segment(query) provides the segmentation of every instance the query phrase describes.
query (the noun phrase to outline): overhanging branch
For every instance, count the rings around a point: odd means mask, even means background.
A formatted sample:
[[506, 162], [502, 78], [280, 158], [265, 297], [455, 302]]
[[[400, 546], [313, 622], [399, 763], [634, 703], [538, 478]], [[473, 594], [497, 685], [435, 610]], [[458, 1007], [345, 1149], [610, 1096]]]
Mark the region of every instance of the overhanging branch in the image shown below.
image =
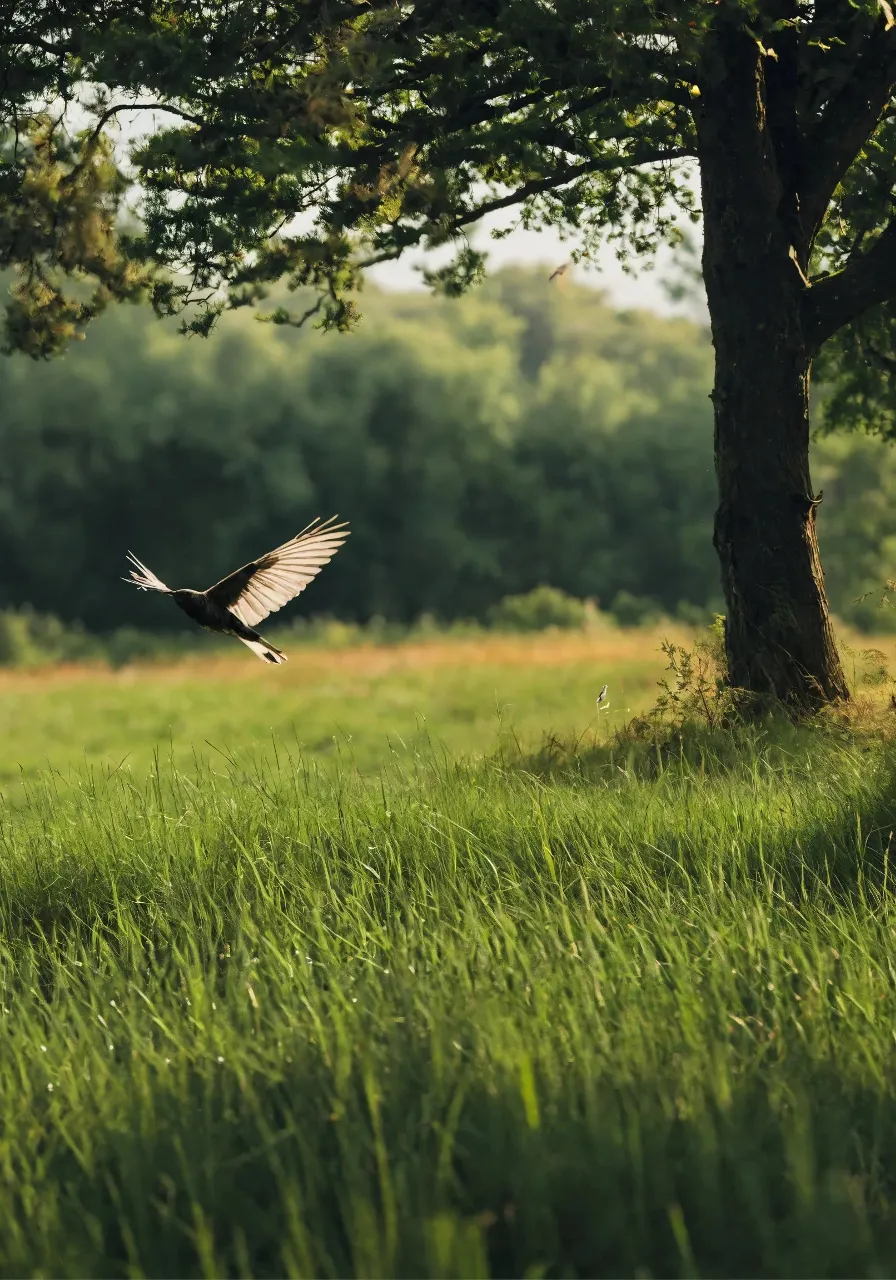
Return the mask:
[[896, 297], [896, 218], [893, 218], [871, 249], [855, 258], [842, 270], [824, 278], [807, 290], [804, 301], [804, 330], [808, 347], [812, 353], [841, 328], [859, 317], [871, 308]]
[[627, 156], [611, 157], [601, 157], [593, 161], [560, 169], [549, 177], [530, 180], [506, 195], [483, 203], [453, 220], [453, 227], [458, 229], [477, 221], [487, 214], [522, 203], [531, 197], [551, 192], [590, 174], [624, 168], [629, 169], [652, 163], [658, 163], [693, 158], [694, 152], [684, 148], [656, 148]]
[[804, 234], [810, 244], [821, 224], [834, 192], [880, 118], [896, 87], [896, 28], [884, 32], [882, 27], [875, 32], [869, 48], [858, 60], [839, 92], [829, 101], [822, 117], [805, 139], [803, 169], [806, 176], [800, 188], [801, 221]]

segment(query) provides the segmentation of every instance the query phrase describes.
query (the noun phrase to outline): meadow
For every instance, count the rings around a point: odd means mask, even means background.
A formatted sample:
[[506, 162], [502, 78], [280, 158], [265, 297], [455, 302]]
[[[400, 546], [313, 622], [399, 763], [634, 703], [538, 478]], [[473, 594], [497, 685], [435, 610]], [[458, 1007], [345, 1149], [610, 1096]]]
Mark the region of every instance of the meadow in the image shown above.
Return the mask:
[[[118, 767], [139, 778], [159, 754], [177, 766], [189, 766], [196, 758], [275, 759], [279, 751], [321, 762], [338, 758], [367, 774], [394, 753], [412, 752], [422, 743], [439, 744], [452, 754], [483, 754], [504, 731], [532, 744], [544, 730], [573, 741], [584, 733], [616, 727], [652, 702], [663, 663], [659, 647], [664, 631], [606, 631], [602, 633], [538, 633], [528, 636], [476, 635], [465, 638], [436, 637], [395, 644], [362, 643], [333, 649], [281, 640], [290, 656], [273, 681], [267, 668], [229, 640], [175, 662], [136, 663], [114, 670], [92, 663], [0, 670], [0, 791], [12, 802], [28, 780], [51, 774], [62, 788], [95, 766], [101, 776]], [[596, 720], [594, 700], [604, 682], [612, 685], [611, 707]]]
[[[0, 1274], [11, 1276], [823, 1276], [891, 1274], [896, 1266], [896, 920], [891, 891], [896, 802], [896, 749], [883, 717], [616, 736], [614, 731], [652, 703], [663, 664], [657, 634], [487, 637], [292, 653], [287, 668], [268, 669], [243, 654], [109, 671], [90, 666], [0, 674], [2, 773], [0, 909], [0, 1157], [8, 1194], [0, 1202]], [[612, 709], [596, 719], [593, 697], [606, 680]]]

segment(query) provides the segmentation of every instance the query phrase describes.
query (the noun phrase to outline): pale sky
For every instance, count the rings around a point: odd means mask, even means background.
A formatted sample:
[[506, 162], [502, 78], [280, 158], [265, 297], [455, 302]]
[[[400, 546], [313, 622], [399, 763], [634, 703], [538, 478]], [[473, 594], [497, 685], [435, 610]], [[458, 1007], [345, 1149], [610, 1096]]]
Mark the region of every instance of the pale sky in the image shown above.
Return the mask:
[[[617, 261], [614, 250], [608, 247], [600, 254], [598, 263], [588, 266], [575, 266], [569, 275], [580, 283], [605, 290], [612, 305], [626, 309], [648, 309], [664, 315], [685, 315], [703, 322], [706, 318], [705, 305], [695, 306], [693, 301], [673, 303], [662, 289], [662, 279], [674, 272], [674, 252], [665, 248], [658, 252], [653, 269], [626, 273]], [[547, 274], [569, 259], [570, 242], [562, 242], [556, 232], [550, 229], [540, 232], [518, 229], [505, 239], [493, 240], [482, 232], [471, 238], [477, 248], [488, 251], [490, 271], [509, 264], [543, 267]], [[399, 261], [383, 264], [368, 271], [369, 278], [384, 288], [392, 290], [420, 290], [425, 288], [419, 268], [424, 261], [429, 265], [438, 265], [450, 259], [451, 251], [447, 248], [427, 256], [421, 252], [407, 252]], [[689, 230], [696, 240], [699, 236], [699, 226]]]

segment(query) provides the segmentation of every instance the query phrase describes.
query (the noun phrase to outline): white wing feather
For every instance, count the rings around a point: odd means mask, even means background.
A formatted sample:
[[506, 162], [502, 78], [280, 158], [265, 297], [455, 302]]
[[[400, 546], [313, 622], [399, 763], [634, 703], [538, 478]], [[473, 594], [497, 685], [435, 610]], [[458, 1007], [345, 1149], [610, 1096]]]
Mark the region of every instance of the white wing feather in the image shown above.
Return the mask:
[[332, 558], [349, 534], [347, 524], [337, 525], [335, 516], [322, 524], [317, 519], [291, 540], [216, 584], [206, 593], [210, 598], [223, 605], [247, 626], [253, 627], [296, 597]]

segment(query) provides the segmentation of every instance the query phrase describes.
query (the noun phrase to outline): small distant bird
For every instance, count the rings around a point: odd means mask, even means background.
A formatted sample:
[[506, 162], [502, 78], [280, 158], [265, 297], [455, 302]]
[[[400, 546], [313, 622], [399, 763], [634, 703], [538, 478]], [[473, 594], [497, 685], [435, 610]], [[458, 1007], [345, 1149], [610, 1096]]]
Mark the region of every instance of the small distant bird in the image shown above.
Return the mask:
[[607, 698], [608, 698], [608, 686], [605, 684], [602, 688], [596, 700], [596, 706], [598, 711], [606, 710], [609, 705]]
[[570, 265], [570, 263], [566, 262], [555, 269], [549, 277], [549, 281], [552, 281], [557, 278], [562, 277]]
[[236, 636], [261, 659], [276, 664], [286, 661], [286, 655], [253, 630], [254, 626], [297, 596], [330, 560], [348, 536], [348, 525], [334, 523], [338, 516], [321, 523], [318, 517], [290, 541], [232, 573], [205, 591], [169, 588], [129, 551], [128, 556], [135, 568], [124, 581], [140, 588], [169, 594], [189, 618], [208, 630]]

